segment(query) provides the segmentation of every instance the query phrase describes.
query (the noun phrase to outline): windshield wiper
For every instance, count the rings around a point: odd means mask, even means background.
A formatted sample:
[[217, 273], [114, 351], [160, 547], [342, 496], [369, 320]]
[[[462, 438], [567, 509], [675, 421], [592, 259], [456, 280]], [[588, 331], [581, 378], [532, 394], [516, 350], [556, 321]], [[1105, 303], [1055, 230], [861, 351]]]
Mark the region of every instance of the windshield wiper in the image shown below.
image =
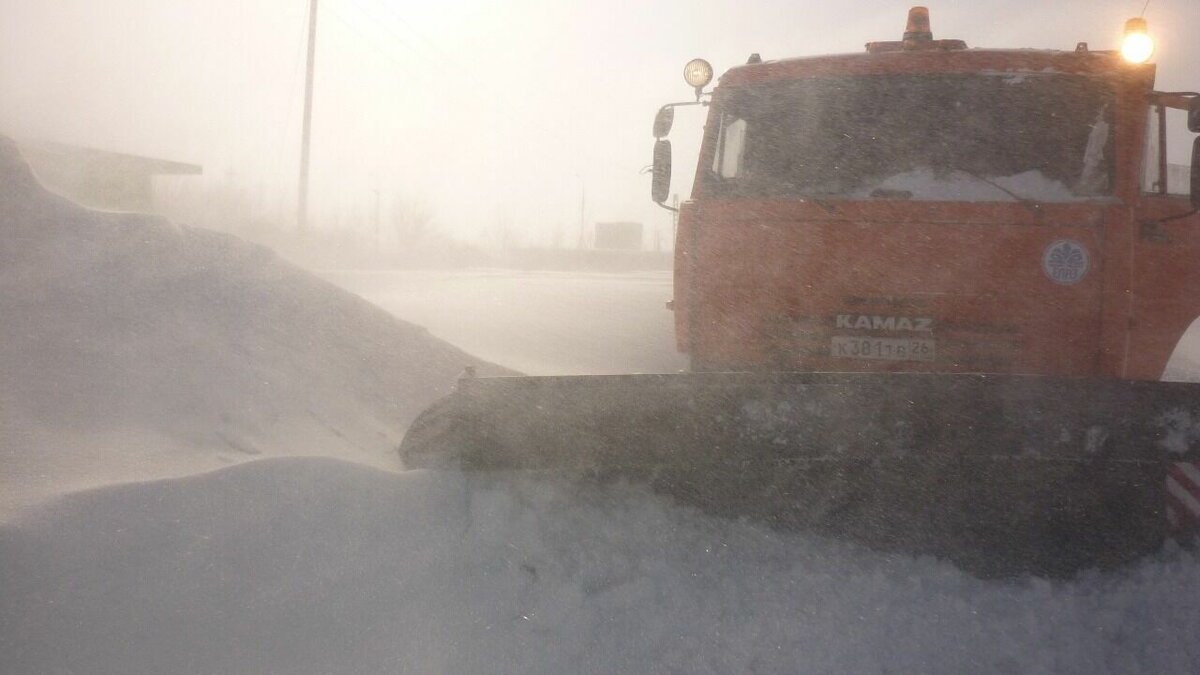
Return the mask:
[[974, 172], [968, 169], [956, 168], [954, 170], [987, 184], [1005, 193], [1027, 208], [1032, 214], [1040, 216], [1039, 205], [1035, 200], [1022, 196], [998, 183]]

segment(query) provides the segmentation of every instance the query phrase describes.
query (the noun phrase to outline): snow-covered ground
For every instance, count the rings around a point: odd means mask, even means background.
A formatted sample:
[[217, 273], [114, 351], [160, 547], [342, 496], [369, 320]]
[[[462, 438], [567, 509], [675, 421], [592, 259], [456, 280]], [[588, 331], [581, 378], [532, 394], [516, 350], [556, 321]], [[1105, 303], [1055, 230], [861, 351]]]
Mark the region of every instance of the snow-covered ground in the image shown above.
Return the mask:
[[482, 358], [532, 375], [567, 375], [676, 372], [687, 367], [687, 358], [675, 349], [673, 315], [665, 306], [673, 296], [670, 271], [617, 273], [539, 272], [482, 269], [451, 271], [323, 271], [321, 276], [359, 295], [404, 320], [427, 327], [432, 334]]
[[979, 581], [933, 559], [887, 558], [855, 547], [708, 519], [630, 487], [583, 491], [545, 483], [487, 486], [447, 473], [392, 473], [327, 459], [271, 459], [186, 478], [105, 489], [70, 496], [3, 530], [0, 551], [0, 673], [401, 673], [1029, 673], [1194, 673], [1200, 661], [1198, 592], [1200, 564], [1195, 555], [1173, 551], [1120, 574], [1087, 576], [1073, 583]]
[[40, 193], [0, 138], [0, 492], [0, 673], [356, 673], [639, 672], [724, 673], [1200, 672], [1200, 557], [1174, 549], [1116, 572], [1086, 574], [1073, 581], [981, 581], [937, 560], [885, 555], [841, 543], [703, 516], [632, 486], [589, 487], [395, 469], [394, 443], [410, 418], [448, 387], [466, 362], [491, 367], [238, 239], [140, 217], [89, 213]]

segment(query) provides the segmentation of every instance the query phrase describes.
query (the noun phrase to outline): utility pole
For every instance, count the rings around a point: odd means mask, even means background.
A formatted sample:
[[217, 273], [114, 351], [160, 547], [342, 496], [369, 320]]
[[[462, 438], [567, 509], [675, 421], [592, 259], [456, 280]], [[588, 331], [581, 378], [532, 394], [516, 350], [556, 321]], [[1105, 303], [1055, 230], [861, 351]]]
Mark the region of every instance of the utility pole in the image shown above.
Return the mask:
[[299, 231], [303, 233], [307, 226], [309, 169], [311, 124], [317, 23], [318, 0], [310, 0], [305, 97], [303, 116], [298, 194], [297, 221]]

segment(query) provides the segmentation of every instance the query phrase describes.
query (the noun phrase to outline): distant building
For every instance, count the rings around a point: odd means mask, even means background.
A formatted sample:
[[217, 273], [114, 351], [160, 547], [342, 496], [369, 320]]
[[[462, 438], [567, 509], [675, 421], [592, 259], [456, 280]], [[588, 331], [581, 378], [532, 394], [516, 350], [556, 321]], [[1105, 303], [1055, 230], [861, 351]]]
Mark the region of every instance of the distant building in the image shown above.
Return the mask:
[[642, 223], [632, 222], [608, 222], [595, 224], [594, 239], [594, 248], [598, 249], [619, 250], [641, 250], [643, 246], [643, 228]]
[[112, 211], [154, 212], [153, 177], [163, 175], [200, 175], [203, 168], [198, 165], [55, 143], [37, 141], [33, 142], [17, 142], [22, 154], [45, 187], [87, 207]]

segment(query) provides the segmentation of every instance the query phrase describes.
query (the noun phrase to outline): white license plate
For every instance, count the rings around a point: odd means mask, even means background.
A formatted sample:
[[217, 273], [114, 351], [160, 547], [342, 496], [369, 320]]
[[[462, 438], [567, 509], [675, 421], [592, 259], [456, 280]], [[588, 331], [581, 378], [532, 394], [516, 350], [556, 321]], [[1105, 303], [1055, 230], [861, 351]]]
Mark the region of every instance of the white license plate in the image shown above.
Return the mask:
[[831, 353], [834, 357], [843, 358], [872, 359], [903, 361], [933, 361], [935, 353], [935, 341], [930, 339], [853, 337], [849, 336], [833, 336], [831, 346]]

